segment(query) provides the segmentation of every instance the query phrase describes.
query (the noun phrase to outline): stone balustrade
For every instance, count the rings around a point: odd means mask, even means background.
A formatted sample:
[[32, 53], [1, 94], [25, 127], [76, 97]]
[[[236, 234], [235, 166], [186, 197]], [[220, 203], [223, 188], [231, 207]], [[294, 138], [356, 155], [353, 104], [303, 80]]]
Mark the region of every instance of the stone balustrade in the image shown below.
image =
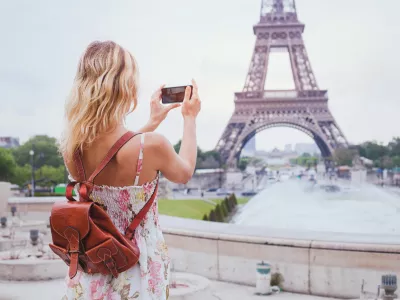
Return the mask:
[[256, 264], [262, 261], [269, 262], [272, 266], [272, 272], [281, 274], [284, 279], [283, 286], [284, 290], [292, 292], [342, 298], [358, 298], [360, 294], [361, 282], [365, 280], [365, 290], [376, 291], [376, 287], [379, 283], [381, 275], [387, 273], [394, 273], [400, 276], [400, 237], [394, 236], [376, 236], [293, 231], [253, 227], [248, 227], [240, 225], [206, 222], [162, 216], [161, 220], [164, 230], [164, 234], [172, 261], [173, 269], [177, 271], [195, 273], [211, 279], [250, 285], [255, 285], [256, 279]]

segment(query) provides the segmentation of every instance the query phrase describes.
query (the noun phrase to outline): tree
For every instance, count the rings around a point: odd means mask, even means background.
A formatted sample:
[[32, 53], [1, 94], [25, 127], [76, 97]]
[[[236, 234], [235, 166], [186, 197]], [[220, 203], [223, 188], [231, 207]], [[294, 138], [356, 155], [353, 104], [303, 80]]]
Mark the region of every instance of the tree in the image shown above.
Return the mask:
[[240, 159], [239, 158], [238, 167], [241, 171], [245, 171], [250, 160], [249, 157], [242, 157]]
[[208, 221], [207, 213], [206, 215], [205, 213], [202, 220], [207, 221]]
[[56, 167], [63, 165], [63, 160], [61, 156], [58, 151], [56, 139], [45, 135], [37, 135], [30, 139], [25, 143], [19, 147], [13, 150], [13, 154], [18, 165], [23, 166], [27, 164], [31, 164], [30, 150], [34, 150], [34, 164], [35, 168], [39, 168], [45, 165]]
[[224, 217], [224, 218], [228, 216], [228, 211], [226, 207], [225, 202], [222, 202], [220, 203], [222, 214]]
[[303, 166], [313, 166], [317, 164], [319, 160], [319, 158], [315, 156], [311, 156], [311, 155], [307, 153], [303, 153], [302, 155], [296, 158], [290, 160], [291, 163]]
[[[196, 169], [206, 169], [217, 168], [221, 167], [220, 162], [220, 156], [219, 152], [215, 151], [216, 150], [206, 151], [202, 151], [198, 146], [197, 148]], [[176, 152], [179, 153], [181, 145], [181, 140], [179, 140], [173, 147]]]
[[32, 174], [31, 167], [30, 165], [21, 166], [17, 165], [13, 176], [11, 180], [11, 182], [18, 185], [22, 187], [23, 186], [28, 183], [30, 183], [31, 178]]
[[14, 158], [10, 150], [2, 148], [0, 148], [0, 181], [10, 181], [13, 177], [15, 174], [16, 168], [17, 166]]
[[355, 147], [358, 151], [360, 156], [365, 157], [374, 161], [378, 160], [379, 159], [384, 156], [389, 154], [389, 148], [383, 145], [376, 142], [366, 142], [362, 144]]
[[391, 157], [396, 156], [400, 156], [400, 138], [398, 137], [394, 138], [393, 138], [391, 142], [389, 142], [388, 146], [389, 150], [389, 154]]
[[40, 168], [40, 169], [36, 170], [35, 175], [36, 180], [43, 179], [47, 181], [50, 181], [57, 184], [60, 183], [64, 183], [65, 179], [65, 167], [63, 166], [56, 167], [45, 165]]
[[393, 159], [390, 157], [386, 155], [374, 161], [374, 166], [380, 168], [385, 169], [389, 169], [395, 167], [393, 166], [397, 166], [393, 163]]
[[216, 221], [219, 222], [223, 222], [224, 220], [224, 218], [222, 210], [220, 205], [218, 203], [215, 208], [216, 217]]
[[395, 167], [400, 167], [400, 156], [396, 156], [392, 157], [392, 162]]
[[343, 165], [352, 166], [353, 162], [353, 160], [358, 153], [359, 152], [355, 149], [341, 148], [337, 148], [334, 153], [333, 158], [337, 165]]
[[236, 194], [232, 194], [229, 196], [232, 200], [232, 201], [236, 207], [238, 204], [237, 199], [235, 195]]
[[209, 221], [215, 222], [217, 221], [216, 214], [215, 210], [211, 210], [209, 216]]
[[231, 213], [233, 208], [231, 206], [229, 201], [227, 197], [223, 200], [223, 204], [224, 204], [226, 208], [228, 213]]
[[176, 153], [180, 153], [179, 152], [181, 146], [181, 142], [183, 141], [180, 140], [173, 146]]

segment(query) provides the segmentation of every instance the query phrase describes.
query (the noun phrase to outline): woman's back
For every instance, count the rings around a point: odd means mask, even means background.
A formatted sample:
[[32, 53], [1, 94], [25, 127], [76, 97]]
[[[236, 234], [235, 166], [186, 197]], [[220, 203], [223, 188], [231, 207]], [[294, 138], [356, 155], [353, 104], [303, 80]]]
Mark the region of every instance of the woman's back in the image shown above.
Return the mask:
[[[137, 172], [140, 150], [144, 155], [145, 149], [144, 139], [145, 135], [138, 134], [134, 137], [121, 148], [116, 155], [96, 177], [95, 184], [100, 186], [104, 185], [116, 187], [121, 187], [134, 185]], [[125, 130], [119, 130], [103, 136], [97, 140], [82, 152], [82, 159], [84, 168], [87, 175], [91, 174], [100, 163], [114, 143], [125, 133]], [[151, 161], [152, 151], [146, 151], [146, 164], [143, 164], [144, 157], [142, 158], [139, 182], [135, 184], [142, 184], [146, 182], [152, 181], [158, 172], [152, 169]], [[65, 163], [73, 179], [79, 177], [75, 166], [72, 160]]]

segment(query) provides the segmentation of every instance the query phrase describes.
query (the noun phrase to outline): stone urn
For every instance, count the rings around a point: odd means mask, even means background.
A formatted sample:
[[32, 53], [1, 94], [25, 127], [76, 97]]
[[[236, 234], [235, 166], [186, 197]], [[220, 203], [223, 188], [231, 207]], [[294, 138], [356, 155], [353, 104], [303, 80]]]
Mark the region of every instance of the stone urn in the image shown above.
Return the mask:
[[12, 206], [11, 209], [12, 216], [14, 217], [17, 211], [17, 207], [16, 206]]
[[389, 300], [397, 298], [397, 294], [396, 296], [394, 293], [397, 289], [397, 276], [395, 275], [382, 275], [381, 282], [381, 287], [385, 292], [385, 293], [382, 297], [382, 299], [387, 300]]
[[0, 220], [1, 227], [4, 228], [7, 226], [7, 218], [5, 217], [1, 217]]
[[30, 236], [31, 244], [34, 246], [38, 244], [39, 236], [39, 230], [35, 229], [31, 229], [33, 230], [30, 230]]

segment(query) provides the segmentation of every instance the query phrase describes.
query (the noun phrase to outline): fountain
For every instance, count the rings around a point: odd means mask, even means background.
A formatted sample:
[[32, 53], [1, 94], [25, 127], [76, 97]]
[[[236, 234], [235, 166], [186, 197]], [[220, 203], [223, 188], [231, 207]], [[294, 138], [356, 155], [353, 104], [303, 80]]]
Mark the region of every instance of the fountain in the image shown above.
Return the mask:
[[185, 273], [181, 273], [174, 272], [172, 275], [170, 287], [169, 298], [171, 300], [194, 300], [213, 299], [212, 292], [210, 288], [210, 284], [209, 280], [203, 277], [197, 275]]
[[328, 193], [317, 186], [310, 188], [307, 182], [299, 180], [290, 180], [272, 186], [262, 191], [249, 202], [232, 221], [237, 224], [267, 227], [271, 229], [280, 229], [309, 232], [318, 232], [374, 235], [377, 242], [383, 236], [390, 236], [392, 241], [400, 242], [400, 199], [384, 190], [374, 186], [365, 184], [357, 188], [353, 185], [339, 183], [340, 192]]
[[48, 247], [49, 237], [49, 231], [47, 228], [42, 230], [32, 229], [29, 232], [29, 237], [26, 236], [26, 232], [17, 231], [18, 227], [12, 226], [10, 228], [11, 235], [7, 237], [8, 247], [4, 247], [0, 253], [0, 279], [5, 280], [14, 280], [19, 281], [23, 280], [30, 281], [53, 279], [65, 277], [66, 271], [66, 267], [63, 261], [58, 258]]

